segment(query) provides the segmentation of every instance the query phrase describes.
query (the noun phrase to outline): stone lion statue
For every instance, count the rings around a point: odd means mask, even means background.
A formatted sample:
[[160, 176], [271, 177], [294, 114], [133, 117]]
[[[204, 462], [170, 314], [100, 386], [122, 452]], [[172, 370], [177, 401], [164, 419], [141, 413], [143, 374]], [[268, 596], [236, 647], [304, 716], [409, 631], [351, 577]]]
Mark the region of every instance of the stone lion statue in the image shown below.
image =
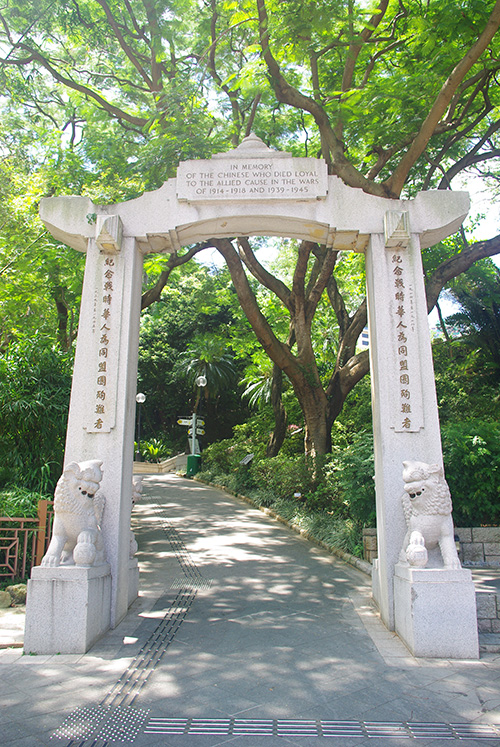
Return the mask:
[[445, 569], [461, 569], [455, 543], [453, 522], [451, 517], [452, 505], [450, 492], [444, 476], [443, 468], [438, 464], [429, 464], [413, 461], [404, 461], [403, 466], [404, 494], [402, 498], [403, 508], [408, 529], [400, 556], [400, 560], [407, 561], [411, 566], [426, 567], [430, 552], [439, 547]]
[[56, 486], [54, 504], [54, 520], [52, 537], [47, 552], [41, 562], [41, 566], [52, 567], [63, 565], [75, 565], [88, 567], [102, 564], [105, 560], [100, 525], [105, 503], [104, 495], [97, 493], [102, 477], [102, 461], [93, 460], [79, 463], [71, 462], [64, 470]]

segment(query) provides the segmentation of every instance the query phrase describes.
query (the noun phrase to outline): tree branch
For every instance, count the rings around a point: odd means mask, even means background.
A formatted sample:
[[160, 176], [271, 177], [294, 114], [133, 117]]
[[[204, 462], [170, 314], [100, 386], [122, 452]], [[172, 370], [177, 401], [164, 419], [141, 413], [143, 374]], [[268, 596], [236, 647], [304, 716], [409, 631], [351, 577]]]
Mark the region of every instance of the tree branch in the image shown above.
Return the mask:
[[458, 87], [472, 67], [487, 47], [500, 26], [500, 0], [497, 0], [492, 12], [482, 33], [477, 41], [469, 50], [455, 67], [443, 85], [430, 111], [411, 145], [390, 178], [386, 181], [386, 185], [393, 196], [398, 197], [404, 185], [410, 170], [425, 149], [437, 126], [450, 103]]
[[343, 144], [337, 137], [330, 124], [327, 114], [317, 101], [303, 94], [288, 83], [270, 49], [267, 11], [264, 0], [257, 0], [257, 4], [259, 20], [259, 36], [262, 55], [268, 69], [271, 84], [279, 101], [295, 108], [309, 112], [315, 120], [320, 132], [322, 144], [331, 154], [333, 171], [348, 185], [360, 188], [369, 193], [385, 197], [390, 196], [385, 186], [377, 184], [365, 178], [345, 157]]
[[[50, 74], [55, 80], [71, 89], [79, 92], [92, 99], [103, 109], [116, 119], [126, 121], [138, 128], [142, 128], [147, 124], [148, 120], [131, 114], [115, 106], [106, 100], [99, 94], [90, 88], [68, 78], [57, 70], [48, 59], [44, 57], [41, 53], [23, 44], [21, 47], [26, 51], [30, 53], [30, 58], [29, 62], [35, 60], [41, 64]], [[0, 59], [0, 63], [9, 63], [10, 60]]]
[[287, 309], [290, 309], [290, 300], [291, 292], [285, 284], [266, 270], [258, 261], [251, 247], [247, 237], [238, 237], [238, 244], [240, 251], [240, 256], [251, 273], [261, 284], [275, 294], [281, 301]]
[[223, 256], [230, 272], [233, 283], [242, 307], [253, 330], [259, 342], [268, 355], [283, 371], [292, 373], [294, 366], [294, 358], [287, 347], [277, 338], [268, 322], [260, 310], [256, 299], [243, 268], [242, 261], [229, 239], [212, 239], [209, 244], [215, 247]]
[[448, 189], [451, 179], [461, 171], [471, 166], [491, 159], [500, 157], [500, 149], [495, 150], [473, 155], [471, 152], [458, 161], [446, 171], [438, 186], [438, 189]]
[[358, 57], [364, 45], [372, 35], [383, 19], [387, 9], [389, 0], [380, 0], [379, 6], [370, 19], [367, 25], [359, 35], [356, 43], [351, 43], [349, 47], [343, 74], [342, 85], [342, 91], [347, 91], [351, 89], [353, 81], [355, 68]]
[[474, 243], [469, 248], [446, 260], [435, 270], [426, 283], [427, 309], [429, 314], [434, 307], [441, 291], [449, 281], [456, 277], [468, 269], [477, 261], [486, 257], [490, 257], [500, 253], [500, 235], [491, 239]]
[[306, 320], [309, 325], [311, 323], [322, 295], [331, 277], [338, 258], [338, 251], [331, 249], [325, 249], [324, 257], [319, 274], [315, 283], [308, 295], [306, 307]]
[[175, 268], [187, 262], [200, 251], [212, 245], [204, 243], [198, 244], [192, 247], [183, 255], [179, 256], [176, 252], [170, 255], [167, 264], [167, 268], [162, 272], [153, 288], [149, 289], [142, 295], [141, 302], [141, 311], [148, 307], [153, 303], [159, 300], [162, 292], [169, 279], [170, 275]]
[[125, 54], [135, 68], [146, 83], [150, 91], [154, 90], [153, 82], [150, 76], [146, 72], [138, 60], [133, 50], [128, 44], [123, 36], [106, 0], [96, 0], [97, 2], [102, 8], [105, 14], [109, 24], [113, 30], [114, 34]]

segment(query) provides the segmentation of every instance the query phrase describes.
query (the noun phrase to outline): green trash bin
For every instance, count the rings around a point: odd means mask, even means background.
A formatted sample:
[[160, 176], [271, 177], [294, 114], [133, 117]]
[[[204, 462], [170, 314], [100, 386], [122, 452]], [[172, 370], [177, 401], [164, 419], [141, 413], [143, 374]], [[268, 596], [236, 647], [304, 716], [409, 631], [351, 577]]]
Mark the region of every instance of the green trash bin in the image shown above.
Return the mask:
[[196, 475], [200, 471], [201, 465], [201, 455], [188, 455], [187, 460], [187, 469], [186, 474], [188, 477]]

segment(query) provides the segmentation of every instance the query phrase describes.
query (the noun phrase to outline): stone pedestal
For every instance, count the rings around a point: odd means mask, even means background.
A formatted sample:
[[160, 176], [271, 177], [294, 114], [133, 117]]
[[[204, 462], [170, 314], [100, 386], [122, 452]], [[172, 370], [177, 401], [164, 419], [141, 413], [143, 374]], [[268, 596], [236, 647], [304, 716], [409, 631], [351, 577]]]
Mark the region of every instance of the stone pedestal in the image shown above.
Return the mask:
[[470, 570], [466, 569], [454, 570], [412, 567], [401, 562], [395, 565], [394, 588], [395, 614], [395, 630], [414, 656], [430, 658], [473, 659], [479, 658], [478, 638], [475, 590]]
[[54, 568], [40, 566], [33, 568], [28, 585], [28, 601], [30, 612], [26, 620], [24, 649], [25, 653], [41, 654], [70, 654], [85, 653], [110, 628], [111, 610], [111, 578], [110, 567], [107, 563], [96, 567], [61, 566]]

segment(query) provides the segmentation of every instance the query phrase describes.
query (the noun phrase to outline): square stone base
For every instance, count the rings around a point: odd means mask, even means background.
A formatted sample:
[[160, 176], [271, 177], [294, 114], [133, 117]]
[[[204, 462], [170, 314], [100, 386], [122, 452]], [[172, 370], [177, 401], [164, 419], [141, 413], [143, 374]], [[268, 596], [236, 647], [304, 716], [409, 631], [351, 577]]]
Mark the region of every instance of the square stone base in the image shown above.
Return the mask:
[[466, 569], [455, 570], [412, 567], [399, 562], [395, 567], [394, 586], [395, 616], [395, 630], [414, 656], [421, 657], [457, 659], [478, 659], [479, 655], [475, 589], [470, 570]]
[[28, 586], [24, 647], [25, 653], [44, 654], [72, 654], [85, 653], [110, 627], [111, 597], [111, 577], [109, 563], [94, 567], [62, 566], [53, 568], [40, 566], [33, 568]]

